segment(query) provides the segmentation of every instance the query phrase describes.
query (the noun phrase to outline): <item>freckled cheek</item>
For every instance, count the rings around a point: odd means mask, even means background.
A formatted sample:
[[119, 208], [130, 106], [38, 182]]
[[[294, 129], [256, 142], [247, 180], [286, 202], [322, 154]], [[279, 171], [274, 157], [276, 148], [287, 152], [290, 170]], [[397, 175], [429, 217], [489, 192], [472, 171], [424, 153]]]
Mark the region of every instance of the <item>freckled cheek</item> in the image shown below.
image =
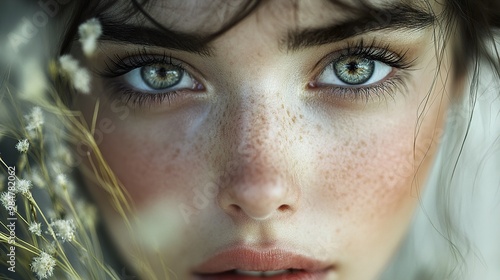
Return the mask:
[[[335, 146], [327, 150], [319, 150], [316, 158], [321, 158], [316, 169], [315, 181], [311, 188], [316, 190], [311, 196], [314, 203], [314, 209], [321, 209], [322, 216], [335, 227], [341, 229], [336, 239], [341, 240], [348, 240], [338, 249], [350, 256], [359, 256], [356, 252], [363, 255], [367, 248], [376, 244], [383, 246], [397, 243], [410, 221], [418, 202], [418, 197], [427, 177], [437, 150], [437, 140], [434, 135], [441, 130], [436, 119], [437, 114], [429, 113], [421, 125], [419, 136], [415, 138], [415, 120], [410, 117], [394, 124], [384, 126], [377, 122], [359, 129], [360, 133], [351, 132], [349, 137], [337, 136]], [[334, 136], [328, 138], [331, 143]], [[380, 253], [387, 250], [380, 248]], [[325, 144], [319, 147], [329, 147]]]
[[414, 173], [412, 157], [413, 141], [413, 130], [402, 125], [398, 127], [388, 128], [379, 127], [371, 133], [369, 128], [363, 129], [366, 133], [359, 134], [346, 141], [339, 141], [338, 146], [328, 151], [321, 150], [323, 160], [319, 162], [317, 178], [321, 178], [314, 184], [322, 190], [317, 194], [321, 194], [323, 198], [317, 198], [318, 201], [324, 201], [326, 208], [335, 216], [346, 221], [363, 224], [365, 220], [372, 220], [377, 217], [383, 219], [401, 207], [407, 201], [411, 199], [410, 192], [411, 188], [410, 183]]

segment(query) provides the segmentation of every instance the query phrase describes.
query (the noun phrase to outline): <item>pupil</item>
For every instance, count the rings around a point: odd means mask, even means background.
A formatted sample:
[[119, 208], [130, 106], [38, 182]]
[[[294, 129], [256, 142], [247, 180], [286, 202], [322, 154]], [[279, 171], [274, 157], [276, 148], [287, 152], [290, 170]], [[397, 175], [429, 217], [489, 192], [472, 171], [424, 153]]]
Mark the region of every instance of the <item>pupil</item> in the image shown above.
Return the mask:
[[353, 61], [351, 62], [347, 65], [345, 66], [347, 67], [350, 74], [355, 74], [357, 69], [358, 69], [357, 64], [357, 63]]
[[167, 70], [165, 68], [161, 68], [158, 72], [159, 72], [159, 76], [163, 78], [167, 75]]

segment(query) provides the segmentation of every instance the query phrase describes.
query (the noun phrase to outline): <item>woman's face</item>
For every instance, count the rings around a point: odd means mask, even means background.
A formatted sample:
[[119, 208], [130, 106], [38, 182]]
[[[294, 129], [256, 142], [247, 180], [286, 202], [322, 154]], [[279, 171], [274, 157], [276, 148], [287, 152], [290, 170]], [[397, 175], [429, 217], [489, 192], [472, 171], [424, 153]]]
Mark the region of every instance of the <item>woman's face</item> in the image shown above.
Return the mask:
[[[114, 32], [103, 19], [104, 35], [97, 53], [91, 58], [81, 57], [76, 44], [71, 51], [97, 73], [113, 74], [113, 78], [94, 75], [91, 96], [79, 95], [77, 103], [88, 121], [92, 120], [96, 103], [100, 101], [96, 124], [96, 140], [104, 157], [127, 191], [134, 208], [134, 224], [131, 230], [109, 202], [110, 198], [88, 179], [88, 186], [102, 212], [103, 221], [113, 241], [126, 262], [141, 274], [145, 264], [151, 265], [157, 279], [165, 279], [165, 273], [176, 279], [252, 279], [241, 271], [271, 271], [295, 269], [296, 278], [279, 275], [271, 279], [373, 279], [381, 272], [402, 239], [410, 222], [435, 154], [450, 96], [454, 96], [447, 48], [440, 67], [434, 46], [441, 47], [433, 35], [441, 31], [429, 13], [414, 1], [405, 6], [397, 0], [369, 1], [376, 9], [370, 9], [369, 18], [360, 19], [346, 9], [321, 0], [304, 1], [266, 1], [202, 49], [186, 38], [178, 40], [152, 32], [155, 26], [132, 17]], [[156, 20], [171, 30], [196, 35], [210, 34], [220, 29], [224, 20], [230, 18], [241, 5], [210, 4], [204, 1], [154, 1], [146, 8]], [[140, 254], [132, 244], [139, 244], [143, 250]], [[140, 26], [134, 33], [129, 25]], [[113, 9], [107, 14], [113, 18]]]

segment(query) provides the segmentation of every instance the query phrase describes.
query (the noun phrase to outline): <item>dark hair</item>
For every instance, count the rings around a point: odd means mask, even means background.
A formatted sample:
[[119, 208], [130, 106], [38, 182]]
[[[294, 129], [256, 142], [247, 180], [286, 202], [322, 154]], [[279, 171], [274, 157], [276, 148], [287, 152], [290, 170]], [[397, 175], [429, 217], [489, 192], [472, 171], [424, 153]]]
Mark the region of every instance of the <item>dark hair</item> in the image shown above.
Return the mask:
[[494, 54], [490, 53], [488, 44], [494, 42], [495, 29], [500, 28], [500, 1], [490, 0], [482, 0], [478, 1], [468, 0], [448, 0], [446, 5], [444, 17], [452, 19], [447, 23], [450, 29], [452, 25], [456, 25], [458, 34], [459, 42], [455, 47], [454, 54], [454, 61], [457, 74], [463, 75], [469, 70], [477, 70], [479, 61], [483, 59], [492, 64], [499, 75], [499, 67], [498, 52], [495, 50]]
[[[494, 0], [443, 0], [444, 9], [440, 17], [445, 30], [449, 31], [444, 36], [457, 36], [458, 40], [454, 47], [454, 63], [457, 75], [462, 76], [470, 69], [474, 69], [476, 63], [482, 59], [486, 60], [498, 69], [500, 65], [497, 57], [493, 56], [488, 50], [488, 41], [493, 40], [495, 29], [500, 27], [500, 1]], [[60, 53], [67, 52], [70, 45], [75, 38], [79, 24], [89, 18], [99, 16], [104, 11], [115, 5], [114, 1], [75, 1], [72, 15], [61, 41]], [[216, 38], [225, 32], [249, 14], [261, 4], [261, 0], [245, 1], [235, 13], [224, 19], [225, 23], [218, 31], [204, 38], [207, 42]], [[115, 20], [115, 24], [120, 24], [133, 15], [139, 13], [146, 19], [158, 27], [163, 28], [147, 11], [147, 4], [155, 2], [146, 0], [130, 0], [121, 6], [122, 16], [120, 20]], [[358, 5], [338, 0], [328, 0], [333, 4], [357, 14], [365, 14], [369, 16], [373, 6], [364, 0], [357, 0]], [[214, 10], [227, 3], [221, 2], [213, 6]], [[299, 8], [299, 1], [293, 0], [295, 7]]]

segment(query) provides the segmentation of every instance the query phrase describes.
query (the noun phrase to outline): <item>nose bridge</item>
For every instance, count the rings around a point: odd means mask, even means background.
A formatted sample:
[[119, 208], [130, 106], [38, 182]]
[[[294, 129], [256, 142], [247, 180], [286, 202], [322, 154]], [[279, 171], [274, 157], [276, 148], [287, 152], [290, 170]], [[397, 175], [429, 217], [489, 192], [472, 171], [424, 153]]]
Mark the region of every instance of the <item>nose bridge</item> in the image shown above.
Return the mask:
[[269, 158], [273, 155], [266, 153], [277, 148], [279, 140], [272, 136], [277, 134], [275, 130], [279, 130], [281, 126], [272, 120], [279, 115], [268, 101], [270, 98], [264, 94], [256, 94], [257, 96], [250, 97], [250, 100], [244, 103], [241, 109], [237, 114], [239, 115], [239, 127], [235, 127], [237, 138], [238, 147], [237, 152], [243, 156], [248, 157], [247, 160], [251, 160], [257, 157], [261, 160], [268, 161], [273, 161]]
[[245, 94], [240, 94], [230, 102], [234, 106], [228, 106], [226, 114], [228, 121], [224, 121], [226, 127], [225, 142], [227, 146], [225, 167], [223, 166], [223, 179], [221, 183], [222, 187], [219, 196], [219, 204], [226, 212], [233, 216], [245, 215], [254, 219], [263, 219], [269, 217], [274, 213], [290, 210], [295, 196], [287, 178], [287, 167], [286, 152], [284, 148], [285, 135], [283, 125], [279, 122], [282, 108], [278, 94], [273, 94], [268, 91], [258, 91], [254, 90]]
[[243, 178], [240, 179], [250, 180], [251, 179], [260, 181], [269, 180], [279, 175], [278, 169], [279, 163], [283, 162], [283, 153], [279, 153], [282, 148], [282, 140], [278, 135], [283, 136], [281, 132], [283, 129], [281, 125], [278, 121], [280, 113], [275, 102], [270, 100], [277, 98], [269, 93], [254, 91], [254, 94], [240, 98], [239, 104], [232, 113], [237, 121], [233, 123], [228, 136], [230, 139], [230, 160], [238, 164], [240, 172], [244, 170]]

